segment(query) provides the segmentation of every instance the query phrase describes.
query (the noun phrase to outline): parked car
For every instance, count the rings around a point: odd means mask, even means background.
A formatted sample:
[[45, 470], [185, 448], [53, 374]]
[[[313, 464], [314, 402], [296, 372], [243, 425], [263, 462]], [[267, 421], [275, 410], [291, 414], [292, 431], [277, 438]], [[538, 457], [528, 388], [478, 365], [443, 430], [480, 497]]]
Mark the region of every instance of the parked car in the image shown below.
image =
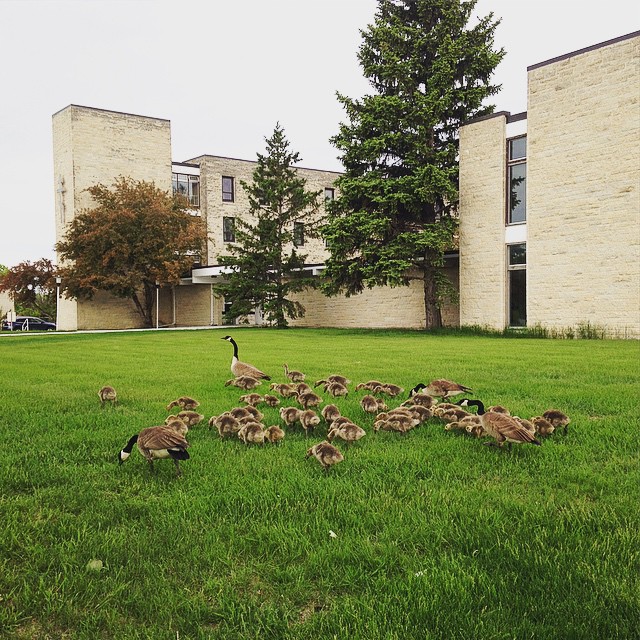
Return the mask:
[[2, 323], [2, 330], [25, 331], [31, 330], [38, 331], [56, 330], [56, 324], [37, 317], [29, 316], [16, 316], [15, 321], [11, 322], [4, 320]]

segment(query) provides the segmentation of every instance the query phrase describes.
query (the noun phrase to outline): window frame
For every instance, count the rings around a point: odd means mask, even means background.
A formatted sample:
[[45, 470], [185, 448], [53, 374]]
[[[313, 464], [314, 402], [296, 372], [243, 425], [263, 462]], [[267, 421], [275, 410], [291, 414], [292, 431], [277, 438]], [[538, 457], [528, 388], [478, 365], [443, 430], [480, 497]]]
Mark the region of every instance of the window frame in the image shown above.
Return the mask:
[[296, 247], [305, 246], [305, 226], [303, 222], [297, 221], [294, 222], [293, 233], [292, 237], [293, 245]]
[[[507, 280], [506, 284], [507, 292], [506, 300], [507, 324], [508, 328], [523, 328], [527, 327], [528, 316], [527, 309], [527, 242], [513, 242], [505, 245], [506, 249], [506, 272]], [[512, 290], [511, 273], [524, 271], [524, 324], [512, 324]], [[511, 247], [524, 247], [524, 262], [518, 263], [512, 263]]]
[[[172, 193], [174, 194], [179, 193], [185, 197], [186, 197], [190, 207], [199, 208], [200, 206], [200, 176], [198, 175], [181, 173], [176, 171], [172, 171]], [[186, 192], [180, 192], [178, 186], [181, 184], [186, 184]]]
[[[235, 202], [235, 178], [232, 176], [221, 175], [222, 201], [227, 203], [230, 202]], [[231, 188], [225, 190], [225, 179], [230, 181]]]
[[[505, 225], [509, 225], [525, 224], [527, 221], [527, 204], [526, 200], [527, 190], [527, 133], [521, 135], [512, 137], [507, 139], [506, 144], [506, 158], [507, 162], [506, 173], [506, 198]], [[524, 184], [523, 219], [514, 221], [512, 218], [513, 213], [511, 205], [512, 195], [511, 181], [512, 170], [517, 167], [524, 167], [524, 174], [523, 178]], [[525, 139], [525, 150], [523, 156], [512, 158], [512, 143]]]
[[[233, 243], [236, 241], [235, 230], [235, 216], [223, 216], [222, 223], [222, 229], [223, 243]], [[227, 229], [227, 225], [231, 227], [230, 229]], [[230, 221], [230, 223], [227, 222]]]

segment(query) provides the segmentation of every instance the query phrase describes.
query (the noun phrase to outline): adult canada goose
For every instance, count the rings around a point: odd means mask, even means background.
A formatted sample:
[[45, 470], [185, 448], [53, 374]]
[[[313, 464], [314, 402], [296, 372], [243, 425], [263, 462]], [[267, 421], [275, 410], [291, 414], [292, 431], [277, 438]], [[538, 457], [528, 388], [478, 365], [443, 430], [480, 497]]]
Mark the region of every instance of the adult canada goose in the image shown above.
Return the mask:
[[365, 430], [353, 423], [345, 423], [330, 430], [327, 435], [327, 440], [330, 442], [337, 437], [345, 441], [347, 448], [351, 442], [354, 442], [366, 435]]
[[508, 443], [510, 450], [512, 443], [528, 443], [540, 446], [540, 442], [536, 440], [534, 435], [524, 427], [515, 419], [511, 416], [505, 414], [493, 412], [485, 412], [484, 404], [478, 400], [470, 400], [466, 399], [460, 402], [461, 406], [477, 406], [477, 413], [481, 418], [481, 423], [485, 433], [495, 439], [497, 443], [486, 443], [489, 445], [502, 447], [505, 441]]
[[283, 364], [285, 376], [292, 382], [298, 383], [304, 381], [306, 376], [303, 372], [295, 370], [290, 370], [287, 364]]
[[232, 344], [234, 349], [231, 366], [230, 368], [232, 373], [236, 378], [242, 376], [249, 376], [258, 379], [270, 380], [271, 378], [251, 364], [243, 362], [238, 359], [238, 346], [234, 339], [230, 336], [226, 336], [220, 339], [226, 340]]
[[306, 459], [312, 456], [315, 457], [322, 466], [326, 473], [330, 467], [344, 460], [343, 454], [333, 445], [327, 441], [323, 441], [308, 449], [305, 458]]
[[417, 389], [422, 390], [418, 392], [434, 397], [446, 399], [465, 393], [472, 391], [472, 389], [458, 383], [445, 379], [437, 379], [432, 381], [427, 385], [419, 384], [412, 390], [411, 394]]
[[568, 425], [570, 422], [570, 418], [566, 414], [559, 410], [555, 409], [551, 409], [546, 411], [541, 416], [548, 421], [557, 429], [561, 427], [565, 428], [564, 429], [564, 434], [566, 435], [568, 431]]
[[152, 471], [154, 460], [170, 458], [175, 464], [177, 476], [181, 475], [179, 461], [189, 459], [187, 449], [190, 445], [182, 433], [169, 425], [164, 425], [146, 428], [130, 438], [126, 445], [118, 454], [118, 459], [120, 466], [130, 455], [135, 444], [138, 450], [148, 462]]
[[167, 411], [170, 411], [173, 407], [179, 406], [183, 410], [193, 410], [197, 408], [200, 404], [198, 401], [190, 397], [182, 396], [167, 405]]
[[104, 406], [105, 402], [111, 402], [114, 407], [117, 402], [117, 394], [115, 388], [107, 385], [108, 386], [104, 386], [99, 390], [98, 395], [102, 406]]
[[235, 386], [241, 389], [246, 390], [251, 390], [262, 384], [262, 381], [251, 376], [243, 375], [226, 381], [224, 386]]

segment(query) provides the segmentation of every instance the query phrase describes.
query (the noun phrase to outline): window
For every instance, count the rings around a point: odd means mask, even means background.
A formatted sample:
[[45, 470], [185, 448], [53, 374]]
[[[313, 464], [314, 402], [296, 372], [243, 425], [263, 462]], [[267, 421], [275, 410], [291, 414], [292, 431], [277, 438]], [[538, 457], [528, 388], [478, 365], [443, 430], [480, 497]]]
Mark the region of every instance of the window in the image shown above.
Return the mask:
[[234, 177], [222, 176], [222, 198], [223, 202], [234, 202]]
[[514, 327], [525, 327], [527, 323], [526, 312], [526, 243], [519, 244], [507, 245], [508, 257], [507, 271], [508, 285], [509, 326]]
[[172, 173], [172, 189], [174, 194], [178, 193], [186, 197], [190, 205], [196, 207], [200, 207], [199, 196], [199, 184], [200, 180], [199, 176], [176, 173]]
[[304, 245], [305, 242], [304, 237], [304, 223], [299, 222], [295, 222], [293, 232], [293, 243], [296, 247]]
[[507, 196], [507, 223], [512, 224], [526, 222], [526, 136], [508, 140], [508, 166], [507, 171], [508, 175]]
[[223, 217], [223, 242], [235, 242], [235, 217]]
[[329, 201], [333, 201], [335, 198], [335, 190], [332, 188], [328, 188], [326, 186], [324, 190], [325, 202]]

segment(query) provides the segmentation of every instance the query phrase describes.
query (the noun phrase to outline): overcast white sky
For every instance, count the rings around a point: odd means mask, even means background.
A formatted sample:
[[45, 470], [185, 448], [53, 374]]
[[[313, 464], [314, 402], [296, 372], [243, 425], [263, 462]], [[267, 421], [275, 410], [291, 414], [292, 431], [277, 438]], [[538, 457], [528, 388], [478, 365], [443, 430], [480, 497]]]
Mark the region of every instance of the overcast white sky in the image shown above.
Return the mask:
[[[372, 0], [0, 0], [0, 189], [0, 263], [10, 267], [22, 261], [47, 257], [55, 261], [54, 206], [51, 116], [69, 103], [171, 119], [173, 160], [180, 161], [205, 153], [253, 160], [279, 120], [294, 151], [301, 153], [301, 166], [340, 171], [336, 150], [328, 141], [345, 117], [335, 97], [336, 90], [354, 99], [369, 91], [355, 56], [361, 41], [359, 30], [371, 22], [378, 2]], [[504, 87], [494, 101], [497, 109], [517, 113], [526, 110], [526, 66], [639, 30], [640, 10], [635, 0], [478, 0], [475, 15], [494, 14], [503, 20], [496, 33], [496, 45], [508, 51], [494, 78]]]

